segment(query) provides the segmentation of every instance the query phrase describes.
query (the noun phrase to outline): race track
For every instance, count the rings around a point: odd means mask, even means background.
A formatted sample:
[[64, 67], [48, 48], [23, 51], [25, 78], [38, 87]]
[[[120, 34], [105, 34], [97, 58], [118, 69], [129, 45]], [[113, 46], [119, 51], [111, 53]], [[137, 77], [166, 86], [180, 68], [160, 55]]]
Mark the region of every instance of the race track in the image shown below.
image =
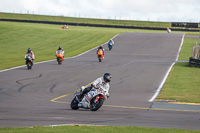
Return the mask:
[[[114, 38], [115, 44], [111, 52], [105, 45], [105, 58], [103, 62], [99, 63], [96, 56], [96, 48], [80, 56], [72, 58], [65, 59], [62, 65], [58, 65], [55, 60], [44, 63], [35, 64], [32, 70], [29, 70], [25, 67], [21, 67], [8, 71], [0, 72], [0, 127], [21, 127], [39, 125], [45, 126], [46, 125], [73, 124], [105, 125], [138, 126], [166, 128], [179, 128], [195, 130], [200, 130], [200, 111], [193, 112], [195, 111], [151, 109], [152, 103], [147, 101], [152, 98], [152, 97], [159, 86], [172, 63], [176, 60], [183, 34], [148, 33], [147, 33], [124, 33]], [[83, 85], [87, 85], [97, 78], [102, 76], [106, 72], [112, 73], [113, 78], [111, 84], [110, 97], [98, 111], [92, 112], [88, 110], [82, 109], [75, 111], [70, 108], [70, 103], [73, 98], [73, 92], [78, 89]]]

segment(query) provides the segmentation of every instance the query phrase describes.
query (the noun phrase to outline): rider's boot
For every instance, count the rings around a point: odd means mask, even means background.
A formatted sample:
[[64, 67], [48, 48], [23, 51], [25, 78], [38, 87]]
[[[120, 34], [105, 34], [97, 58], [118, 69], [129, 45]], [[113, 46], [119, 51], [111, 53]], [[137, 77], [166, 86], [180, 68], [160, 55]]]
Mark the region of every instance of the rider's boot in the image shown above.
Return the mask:
[[85, 87], [83, 85], [80, 90], [80, 94], [78, 95], [77, 96], [79, 100], [82, 100], [83, 97], [85, 93], [84, 94]]
[[83, 86], [82, 86], [80, 91], [80, 95], [78, 95], [79, 100], [83, 100], [82, 99], [86, 93], [88, 93], [92, 88], [92, 86], [90, 86], [86, 88]]

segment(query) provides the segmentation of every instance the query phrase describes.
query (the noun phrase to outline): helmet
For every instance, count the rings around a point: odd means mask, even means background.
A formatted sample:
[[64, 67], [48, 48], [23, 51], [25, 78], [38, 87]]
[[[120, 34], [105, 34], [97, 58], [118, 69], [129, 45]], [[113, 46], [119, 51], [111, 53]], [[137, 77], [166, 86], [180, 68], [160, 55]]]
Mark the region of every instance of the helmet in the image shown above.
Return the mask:
[[110, 73], [105, 73], [103, 77], [104, 81], [106, 82], [110, 82], [112, 77]]
[[58, 49], [61, 50], [62, 48], [62, 46], [59, 46]]
[[31, 51], [31, 48], [28, 48], [28, 53], [32, 52]]

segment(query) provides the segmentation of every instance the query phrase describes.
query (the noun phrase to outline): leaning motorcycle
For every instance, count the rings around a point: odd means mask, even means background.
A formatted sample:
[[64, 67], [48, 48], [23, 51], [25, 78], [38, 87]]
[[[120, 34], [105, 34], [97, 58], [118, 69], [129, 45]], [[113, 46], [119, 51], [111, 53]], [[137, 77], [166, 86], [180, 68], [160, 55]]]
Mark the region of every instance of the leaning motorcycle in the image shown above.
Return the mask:
[[98, 111], [96, 110], [100, 109], [104, 102], [107, 98], [106, 94], [104, 93], [106, 93], [103, 88], [104, 87], [100, 87], [97, 89], [91, 90], [91, 91], [84, 95], [85, 96], [81, 99], [79, 99], [80, 95], [80, 92], [75, 92], [75, 96], [71, 103], [71, 108], [74, 110], [76, 110], [80, 108], [89, 109], [92, 111]]
[[56, 55], [58, 64], [60, 65], [62, 63], [63, 59], [63, 53], [59, 51], [56, 53]]
[[103, 50], [101, 49], [99, 49], [97, 53], [98, 55], [98, 59], [100, 63], [103, 59]]
[[31, 55], [27, 55], [25, 59], [26, 61], [27, 69], [31, 69], [33, 65], [33, 60]]

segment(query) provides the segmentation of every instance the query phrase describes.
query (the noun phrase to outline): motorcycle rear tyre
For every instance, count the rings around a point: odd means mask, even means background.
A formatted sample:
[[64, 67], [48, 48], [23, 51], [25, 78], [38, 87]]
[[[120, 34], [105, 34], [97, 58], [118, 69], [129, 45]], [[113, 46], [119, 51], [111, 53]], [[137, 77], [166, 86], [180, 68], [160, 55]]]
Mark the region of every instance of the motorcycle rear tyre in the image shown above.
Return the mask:
[[[98, 101], [98, 102], [94, 108], [91, 106], [90, 107], [91, 112], [92, 111], [96, 111], [103, 105], [104, 99], [102, 98], [101, 97]], [[94, 101], [91, 101], [91, 105], [92, 105]], [[94, 97], [94, 99], [95, 99], [95, 98]]]
[[79, 108], [78, 105], [79, 102], [76, 100], [76, 97], [72, 100], [71, 105], [71, 109], [76, 110]]

